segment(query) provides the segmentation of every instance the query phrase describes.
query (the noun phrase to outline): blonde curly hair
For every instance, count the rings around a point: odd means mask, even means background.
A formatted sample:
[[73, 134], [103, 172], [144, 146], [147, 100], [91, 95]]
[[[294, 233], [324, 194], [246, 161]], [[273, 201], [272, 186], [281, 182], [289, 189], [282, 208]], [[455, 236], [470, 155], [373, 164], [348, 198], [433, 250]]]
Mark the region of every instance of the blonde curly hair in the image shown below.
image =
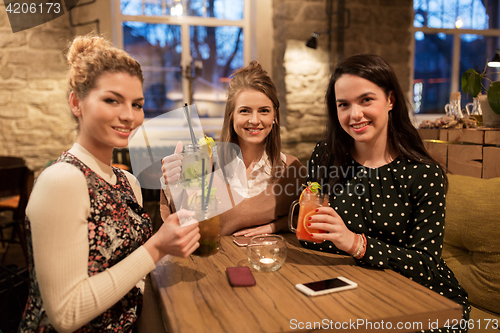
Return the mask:
[[69, 75], [69, 92], [74, 92], [79, 99], [84, 99], [95, 86], [98, 79], [103, 73], [109, 72], [113, 73], [124, 72], [140, 79], [142, 84], [145, 80], [139, 63], [126, 52], [113, 46], [101, 36], [88, 35], [86, 36], [78, 36], [72, 41], [67, 54], [67, 60], [70, 66]]

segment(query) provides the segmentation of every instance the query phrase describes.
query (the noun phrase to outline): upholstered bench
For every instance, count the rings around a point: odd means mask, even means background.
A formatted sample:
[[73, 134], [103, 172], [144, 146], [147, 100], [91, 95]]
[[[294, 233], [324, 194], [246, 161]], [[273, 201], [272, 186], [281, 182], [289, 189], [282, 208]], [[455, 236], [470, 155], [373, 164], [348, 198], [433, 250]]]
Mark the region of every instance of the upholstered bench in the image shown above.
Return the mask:
[[[495, 323], [500, 327], [500, 178], [485, 179], [449, 174], [449, 186], [446, 201], [446, 214], [443, 251], [442, 256], [468, 294], [472, 306], [471, 317], [474, 327], [468, 332], [500, 332], [491, 328]], [[485, 325], [489, 323], [489, 329], [485, 331]]]

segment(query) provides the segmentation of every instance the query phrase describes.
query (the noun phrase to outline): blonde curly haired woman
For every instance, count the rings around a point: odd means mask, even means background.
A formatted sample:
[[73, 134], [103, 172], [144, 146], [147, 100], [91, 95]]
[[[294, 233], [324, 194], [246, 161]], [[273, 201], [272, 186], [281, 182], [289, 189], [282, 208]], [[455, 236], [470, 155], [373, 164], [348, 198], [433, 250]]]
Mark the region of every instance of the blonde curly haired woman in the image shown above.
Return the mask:
[[151, 221], [142, 206], [141, 188], [133, 175], [110, 165], [114, 147], [126, 147], [131, 131], [142, 124], [144, 116], [143, 75], [139, 64], [125, 52], [113, 47], [100, 37], [87, 36], [74, 38], [67, 57], [70, 66], [69, 77], [69, 106], [78, 125], [76, 142], [70, 150], [64, 153], [38, 177], [27, 207], [27, 231], [31, 285], [28, 299], [19, 332], [130, 332], [134, 331], [163, 332], [163, 325], [148, 282], [144, 277], [154, 268], [157, 261], [167, 254], [186, 257], [198, 247], [199, 231], [197, 223], [180, 228], [177, 215], [191, 216], [189, 212], [182, 211], [169, 217], [157, 233], [152, 235]]

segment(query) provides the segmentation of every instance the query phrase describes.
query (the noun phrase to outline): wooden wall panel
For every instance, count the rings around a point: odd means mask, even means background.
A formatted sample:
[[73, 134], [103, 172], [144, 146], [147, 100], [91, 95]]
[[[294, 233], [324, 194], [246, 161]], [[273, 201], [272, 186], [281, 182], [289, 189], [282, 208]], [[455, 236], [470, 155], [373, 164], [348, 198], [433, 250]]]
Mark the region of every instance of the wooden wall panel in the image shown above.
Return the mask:
[[483, 178], [489, 178], [500, 177], [500, 148], [496, 147], [483, 147]]
[[439, 136], [438, 134], [439, 140], [448, 141], [448, 136], [449, 130], [447, 129], [441, 129], [437, 130], [439, 131]]
[[423, 140], [438, 140], [439, 138], [439, 131], [441, 130], [435, 129], [418, 129], [420, 136]]
[[[418, 129], [419, 133], [424, 141], [424, 145], [431, 156], [448, 169], [451, 173], [483, 178], [487, 178], [500, 177], [500, 129]], [[439, 140], [445, 142], [430, 142], [430, 140]]]
[[450, 144], [448, 147], [448, 169], [451, 173], [481, 178], [483, 166], [482, 165], [482, 151], [483, 147], [479, 145], [457, 145]]
[[459, 142], [466, 142], [470, 143], [483, 144], [484, 140], [484, 131], [482, 131], [474, 129], [451, 129], [449, 130], [448, 131], [448, 141]]
[[443, 166], [447, 168], [447, 153], [448, 145], [439, 143], [428, 142], [424, 142], [424, 145], [430, 156], [432, 157]]
[[490, 130], [486, 130], [485, 133], [485, 137], [484, 142], [485, 144], [489, 144], [500, 145], [500, 130], [494, 130], [496, 131]]

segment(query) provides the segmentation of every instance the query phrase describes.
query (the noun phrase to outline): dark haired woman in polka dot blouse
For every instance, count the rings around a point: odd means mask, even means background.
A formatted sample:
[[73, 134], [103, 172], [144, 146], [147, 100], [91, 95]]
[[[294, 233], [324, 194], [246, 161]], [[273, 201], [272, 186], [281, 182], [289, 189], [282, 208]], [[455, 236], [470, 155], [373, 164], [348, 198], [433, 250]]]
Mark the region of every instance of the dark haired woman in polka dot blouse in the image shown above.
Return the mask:
[[391, 269], [464, 306], [463, 318], [468, 321], [470, 308], [467, 295], [441, 257], [445, 217], [445, 199], [447, 178], [442, 168], [426, 151], [416, 129], [412, 125], [406, 100], [392, 68], [380, 56], [364, 54], [351, 57], [338, 64], [332, 76], [326, 96], [329, 118], [326, 140], [317, 144], [309, 162], [308, 180], [320, 182], [323, 192], [330, 194], [330, 207], [318, 208], [318, 214], [310, 218], [310, 228], [325, 230], [329, 233], [310, 234], [314, 239], [327, 241], [320, 243], [300, 241], [303, 246], [317, 250], [338, 253], [347, 253], [354, 256], [358, 264]]

